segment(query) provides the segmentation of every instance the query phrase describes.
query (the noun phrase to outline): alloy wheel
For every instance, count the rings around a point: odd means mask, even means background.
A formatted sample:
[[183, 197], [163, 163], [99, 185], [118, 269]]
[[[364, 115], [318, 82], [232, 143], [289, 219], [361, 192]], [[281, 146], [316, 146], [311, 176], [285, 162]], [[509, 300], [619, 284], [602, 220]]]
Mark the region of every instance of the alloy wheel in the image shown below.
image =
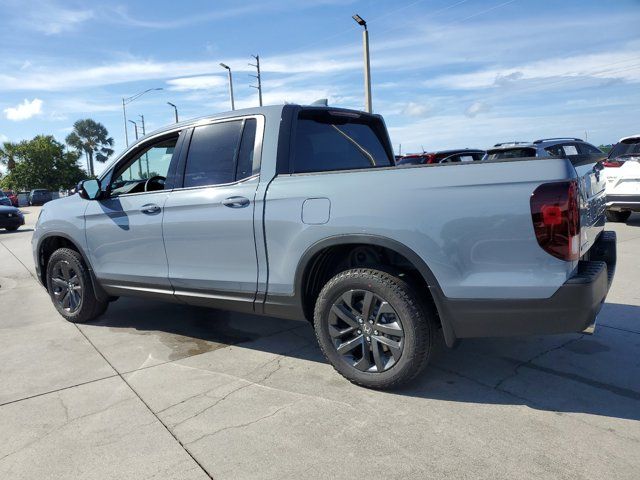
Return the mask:
[[79, 273], [74, 268], [68, 261], [60, 261], [54, 267], [52, 271], [51, 284], [55, 302], [64, 310], [69, 313], [74, 313], [81, 307], [83, 288]]
[[392, 368], [399, 360], [404, 348], [404, 331], [400, 317], [389, 303], [379, 295], [367, 290], [350, 290], [339, 297], [333, 304], [331, 308], [328, 321], [329, 333], [336, 351], [349, 365], [363, 372], [381, 373]]

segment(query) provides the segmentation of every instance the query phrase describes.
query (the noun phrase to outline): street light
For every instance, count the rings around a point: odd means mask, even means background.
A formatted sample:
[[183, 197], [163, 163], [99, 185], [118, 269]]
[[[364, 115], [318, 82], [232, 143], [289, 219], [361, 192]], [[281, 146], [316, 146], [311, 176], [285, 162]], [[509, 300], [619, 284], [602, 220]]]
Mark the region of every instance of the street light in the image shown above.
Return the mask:
[[178, 111], [176, 105], [170, 102], [168, 102], [166, 103], [172, 107], [173, 107], [175, 115], [175, 123], [177, 123], [179, 122]]
[[219, 65], [228, 71], [228, 79], [230, 95], [231, 106], [231, 110], [235, 110], [234, 100], [233, 87], [232, 78], [232, 74], [231, 70], [229, 66], [223, 63], [219, 63], [221, 64]]
[[363, 28], [363, 37], [364, 59], [364, 71], [365, 93], [365, 109], [368, 113], [372, 113], [371, 89], [370, 68], [369, 39], [366, 21], [356, 14], [351, 17]]
[[135, 128], [135, 137], [137, 141], [138, 139], [138, 126], [136, 122], [132, 120], [128, 120], [128, 122], [133, 124]]
[[124, 120], [125, 138], [126, 145], [128, 148], [128, 137], [127, 124], [126, 109], [125, 105], [132, 102], [141, 96], [151, 91], [156, 91], [163, 90], [163, 88], [151, 88], [144, 91], [138, 93], [132, 96], [126, 98], [124, 97], [122, 98], [123, 116]]

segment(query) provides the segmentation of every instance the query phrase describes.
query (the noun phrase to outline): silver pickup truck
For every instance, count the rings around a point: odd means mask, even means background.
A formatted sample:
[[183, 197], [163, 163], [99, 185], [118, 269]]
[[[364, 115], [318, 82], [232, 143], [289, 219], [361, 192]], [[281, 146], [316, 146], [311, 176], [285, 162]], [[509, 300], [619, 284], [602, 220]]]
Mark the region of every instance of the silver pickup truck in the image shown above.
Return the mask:
[[616, 259], [616, 235], [604, 231], [604, 184], [597, 158], [586, 157], [507, 160], [397, 167], [382, 117], [338, 108], [287, 105], [235, 111], [172, 125], [146, 136], [121, 154], [99, 179], [81, 182], [78, 194], [45, 204], [32, 237], [36, 269], [58, 312], [72, 322], [86, 322], [103, 313], [112, 299], [125, 295], [312, 321], [322, 352], [340, 374], [356, 384], [374, 388], [392, 388], [414, 378], [428, 362], [437, 335], [443, 335], [448, 347], [467, 337], [577, 332], [592, 328], [612, 280]]

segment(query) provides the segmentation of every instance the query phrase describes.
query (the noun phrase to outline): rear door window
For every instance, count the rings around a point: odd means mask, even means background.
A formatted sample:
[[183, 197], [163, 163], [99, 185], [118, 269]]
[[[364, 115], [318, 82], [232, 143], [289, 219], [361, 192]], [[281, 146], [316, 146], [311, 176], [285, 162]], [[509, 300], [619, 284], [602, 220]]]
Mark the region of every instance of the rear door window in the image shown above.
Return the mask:
[[240, 146], [240, 138], [242, 126], [242, 120], [225, 122], [201, 126], [194, 128], [189, 148], [184, 177], [184, 187], [192, 187], [230, 183], [234, 181], [235, 173], [235, 159]]
[[576, 145], [574, 144], [566, 144], [562, 146], [565, 155], [578, 155], [579, 153]]
[[328, 113], [316, 112], [309, 114], [301, 112], [297, 124], [295, 138], [295, 148], [293, 169], [294, 173], [313, 172], [386, 167], [394, 165], [393, 157], [386, 151], [383, 135], [383, 128], [369, 117], [355, 117], [332, 115]]

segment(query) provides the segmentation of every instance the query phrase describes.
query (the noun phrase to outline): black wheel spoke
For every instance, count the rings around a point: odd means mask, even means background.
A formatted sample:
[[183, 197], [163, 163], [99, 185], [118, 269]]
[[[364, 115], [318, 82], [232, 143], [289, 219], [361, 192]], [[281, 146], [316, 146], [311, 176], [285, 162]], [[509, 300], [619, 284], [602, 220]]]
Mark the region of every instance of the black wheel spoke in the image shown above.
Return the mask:
[[391, 353], [392, 356], [397, 360], [400, 356], [402, 352], [402, 346], [401, 341], [395, 341], [391, 339], [384, 336], [375, 336], [375, 340], [376, 340], [387, 347]]
[[65, 262], [60, 264], [60, 268], [62, 275], [63, 279], [67, 280], [68, 281], [71, 277], [71, 268], [69, 264]]
[[63, 308], [68, 309], [70, 308], [70, 292], [67, 290], [66, 290], [60, 301]]
[[50, 279], [53, 297], [56, 304], [62, 309], [69, 313], [74, 313], [81, 308], [83, 291], [82, 285], [82, 281], [79, 274], [69, 262], [61, 260], [51, 268], [53, 273]]
[[365, 322], [369, 321], [370, 317], [375, 305], [376, 301], [376, 296], [371, 292], [366, 291], [364, 295], [363, 301], [362, 312], [362, 317]]
[[382, 349], [380, 344], [374, 336], [371, 341], [371, 346], [374, 360], [377, 371], [380, 372], [384, 371], [386, 362], [384, 362]]
[[349, 325], [349, 326], [357, 328], [358, 326], [358, 322], [356, 319], [354, 314], [346, 309], [343, 305], [335, 304], [332, 307], [332, 312], [340, 319]]
[[60, 278], [54, 277], [51, 278], [52, 282], [54, 285], [54, 287], [58, 287], [63, 289], [66, 288], [67, 288], [67, 282], [64, 280]]
[[344, 329], [339, 329], [337, 328], [333, 325], [329, 325], [329, 333], [333, 339], [334, 338], [339, 339], [344, 337], [350, 334], [353, 334], [356, 330], [356, 328], [351, 326]]
[[350, 340], [344, 342], [340, 344], [337, 348], [338, 353], [342, 355], [348, 354], [358, 347], [362, 344], [362, 334]]
[[397, 321], [387, 323], [381, 323], [375, 324], [374, 328], [378, 331], [384, 334], [391, 336], [398, 337], [402, 337], [403, 333], [402, 328]]

